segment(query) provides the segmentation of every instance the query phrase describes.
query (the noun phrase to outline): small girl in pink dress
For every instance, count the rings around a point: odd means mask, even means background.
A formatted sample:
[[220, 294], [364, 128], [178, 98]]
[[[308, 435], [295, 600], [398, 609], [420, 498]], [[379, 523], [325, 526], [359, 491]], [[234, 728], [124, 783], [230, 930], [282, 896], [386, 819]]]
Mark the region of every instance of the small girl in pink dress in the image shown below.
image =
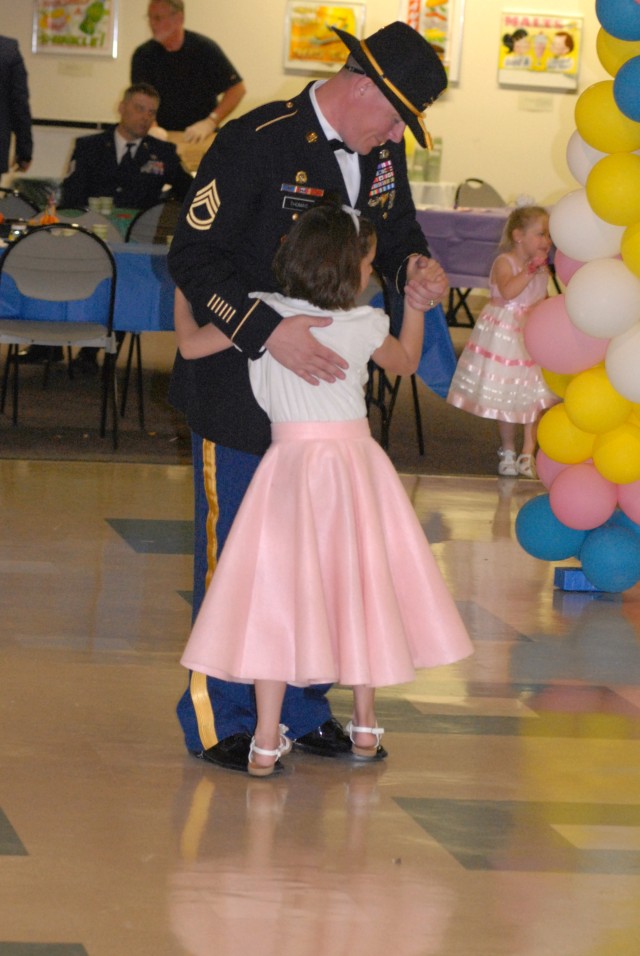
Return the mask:
[[[382, 310], [356, 304], [356, 297], [367, 287], [377, 246], [372, 225], [336, 205], [316, 206], [301, 217], [282, 244], [273, 266], [283, 294], [255, 293], [285, 317], [300, 314], [332, 318], [331, 324], [311, 329], [317, 337], [349, 362], [344, 379], [312, 386], [273, 359], [268, 352], [248, 365], [254, 396], [272, 420], [272, 444], [261, 461], [230, 532], [180, 663], [185, 667], [218, 678], [255, 684], [257, 723], [249, 754], [248, 773], [261, 777], [283, 769], [279, 759], [292, 746], [280, 718], [286, 683], [299, 686], [337, 682], [354, 687], [354, 716], [347, 726], [356, 759], [375, 760], [384, 755], [374, 709], [374, 687], [413, 681], [416, 669], [454, 662], [473, 652], [469, 637], [436, 564], [423, 531], [389, 458], [369, 433], [364, 394], [369, 359], [395, 374], [409, 374], [416, 370], [422, 350], [424, 315], [411, 305], [412, 285], [408, 283], [402, 328], [398, 340], [389, 335], [389, 319]], [[175, 321], [179, 347], [185, 358], [196, 358], [230, 343], [213, 325], [200, 330], [189, 316], [185, 301], [178, 298]]]
[[[557, 402], [557, 398], [546, 386], [539, 367], [532, 361], [524, 347], [523, 330], [529, 308], [546, 297], [549, 274], [547, 259], [551, 246], [547, 210], [537, 206], [524, 206], [515, 209], [507, 219], [500, 245], [500, 253], [493, 263], [490, 275], [490, 300], [483, 308], [460, 356], [446, 400], [453, 405], [480, 417], [497, 420], [500, 439], [498, 473], [503, 476], [535, 478], [534, 457], [538, 420], [543, 410]], [[525, 427], [521, 454], [516, 455], [516, 428], [521, 424]]]

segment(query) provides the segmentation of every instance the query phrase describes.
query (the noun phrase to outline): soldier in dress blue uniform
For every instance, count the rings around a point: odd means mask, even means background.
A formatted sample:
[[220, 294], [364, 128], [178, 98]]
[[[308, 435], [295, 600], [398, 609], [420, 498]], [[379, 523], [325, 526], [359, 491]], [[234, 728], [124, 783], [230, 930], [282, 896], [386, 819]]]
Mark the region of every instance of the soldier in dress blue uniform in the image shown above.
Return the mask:
[[23, 58], [17, 40], [0, 35], [0, 178], [9, 168], [10, 145], [12, 132], [15, 137], [15, 149], [14, 166], [22, 172], [27, 171], [31, 163], [33, 150], [32, 121], [29, 98], [28, 77]]
[[[422, 113], [446, 87], [446, 74], [433, 48], [411, 27], [396, 21], [362, 41], [336, 28], [335, 32], [350, 51], [344, 67], [327, 81], [312, 83], [293, 100], [268, 104], [224, 125], [200, 165], [169, 252], [170, 271], [191, 305], [197, 323], [218, 325], [237, 347], [191, 362], [176, 356], [169, 398], [185, 415], [192, 433], [195, 491], [194, 618], [241, 498], [270, 440], [270, 422], [252, 396], [246, 363], [267, 348], [279, 361], [311, 383], [343, 377], [344, 359], [319, 344], [309, 330], [321, 321], [300, 315], [283, 319], [263, 302], [247, 297], [252, 290], [276, 290], [271, 264], [277, 247], [300, 213], [331, 192], [372, 220], [379, 236], [375, 266], [386, 282], [402, 293], [407, 278], [419, 278], [427, 310], [444, 296], [448, 282], [442, 268], [429, 257], [428, 246], [416, 219], [406, 168], [404, 133], [407, 124], [422, 147], [429, 143]], [[220, 767], [246, 772], [249, 746], [256, 719], [252, 685], [224, 682], [194, 672], [177, 709], [189, 752]], [[282, 715], [297, 750], [321, 756], [351, 757], [351, 742], [329, 710], [325, 687], [288, 688]]]
[[119, 106], [120, 121], [115, 128], [100, 133], [78, 138], [71, 158], [69, 170], [62, 187], [61, 208], [84, 208], [90, 196], [111, 197], [118, 208], [143, 209], [156, 204], [166, 194], [165, 187], [170, 187], [176, 198], [183, 199], [192, 183], [192, 178], [182, 166], [174, 145], [147, 135], [157, 115], [160, 94], [146, 82], [128, 87]]

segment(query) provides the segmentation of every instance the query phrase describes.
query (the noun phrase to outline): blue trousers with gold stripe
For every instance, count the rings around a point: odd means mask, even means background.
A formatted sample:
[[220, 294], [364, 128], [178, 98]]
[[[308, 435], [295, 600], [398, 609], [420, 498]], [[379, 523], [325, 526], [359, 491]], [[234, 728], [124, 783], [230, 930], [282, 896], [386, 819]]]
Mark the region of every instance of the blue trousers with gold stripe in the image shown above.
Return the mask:
[[[214, 568], [244, 494], [260, 461], [258, 456], [220, 446], [192, 434], [195, 512], [193, 619], [197, 615]], [[184, 733], [187, 749], [196, 751], [207, 749], [226, 737], [241, 731], [253, 733], [256, 721], [255, 698], [252, 685], [228, 682], [192, 672], [187, 689], [178, 703], [177, 712]], [[319, 685], [309, 688], [286, 688], [282, 720], [290, 729], [291, 736], [297, 738], [315, 729], [332, 716], [326, 696], [330, 685]]]

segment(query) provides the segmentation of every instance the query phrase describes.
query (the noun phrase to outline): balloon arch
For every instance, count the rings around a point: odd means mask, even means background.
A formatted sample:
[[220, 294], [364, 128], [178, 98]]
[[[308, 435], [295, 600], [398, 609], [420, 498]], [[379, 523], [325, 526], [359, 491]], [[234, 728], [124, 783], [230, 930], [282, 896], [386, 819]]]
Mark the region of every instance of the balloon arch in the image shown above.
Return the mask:
[[550, 213], [550, 233], [556, 248], [555, 269], [566, 291], [534, 306], [525, 326], [525, 345], [560, 401], [544, 413], [539, 425], [537, 472], [547, 492], [527, 502], [518, 513], [515, 529], [520, 546], [534, 557], [551, 561], [578, 557], [584, 575], [593, 587], [610, 592], [624, 591], [640, 581], [640, 0], [596, 0], [596, 13], [600, 26], [596, 42], [599, 61], [611, 78], [594, 84], [579, 95], [575, 110], [576, 127], [567, 145], [567, 165], [580, 187], [561, 198]]

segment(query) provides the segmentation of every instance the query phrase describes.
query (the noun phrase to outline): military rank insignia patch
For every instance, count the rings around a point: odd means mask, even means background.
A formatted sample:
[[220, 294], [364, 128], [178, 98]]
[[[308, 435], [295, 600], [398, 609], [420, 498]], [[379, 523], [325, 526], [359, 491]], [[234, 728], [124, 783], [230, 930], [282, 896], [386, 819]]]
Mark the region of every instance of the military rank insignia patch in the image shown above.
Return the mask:
[[214, 178], [210, 183], [204, 186], [196, 193], [186, 216], [186, 220], [192, 228], [200, 231], [204, 231], [210, 228], [216, 217], [220, 207], [220, 200], [217, 191], [217, 186]]

